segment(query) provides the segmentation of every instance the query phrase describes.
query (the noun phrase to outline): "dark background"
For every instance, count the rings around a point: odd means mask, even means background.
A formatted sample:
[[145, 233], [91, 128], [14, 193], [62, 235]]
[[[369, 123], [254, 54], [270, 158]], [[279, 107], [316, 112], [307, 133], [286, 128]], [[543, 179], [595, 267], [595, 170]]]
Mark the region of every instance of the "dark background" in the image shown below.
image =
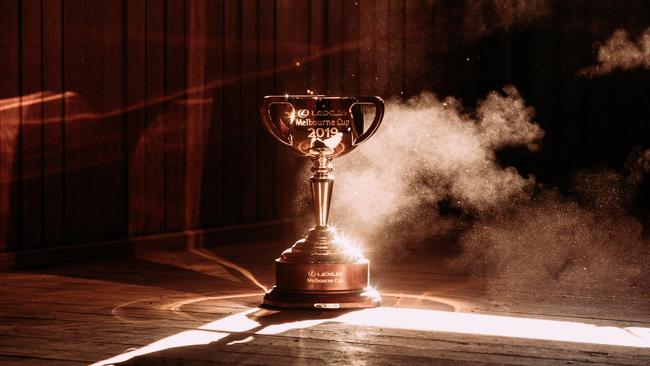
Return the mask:
[[[7, 0], [0, 2], [0, 251], [15, 251], [276, 220], [291, 215], [292, 183], [302, 161], [280, 148], [260, 126], [258, 110], [261, 95], [305, 92], [364, 94], [407, 97], [429, 89], [442, 98], [452, 94], [470, 108], [488, 92], [512, 83], [536, 113], [536, 120], [546, 132], [540, 150], [534, 153], [516, 150], [501, 151], [500, 159], [525, 174], [534, 174], [540, 182], [568, 191], [574, 175], [579, 170], [608, 168], [623, 172], [631, 151], [648, 149], [650, 142], [650, 70], [636, 69], [590, 78], [578, 76], [580, 69], [596, 64], [596, 50], [617, 28], [627, 31], [633, 40], [650, 25], [650, 3], [643, 1], [505, 1], [361, 0], [355, 1], [293, 0], [197, 1], [185, 0]], [[650, 191], [647, 181], [637, 187], [632, 209], [638, 217], [648, 217]]]

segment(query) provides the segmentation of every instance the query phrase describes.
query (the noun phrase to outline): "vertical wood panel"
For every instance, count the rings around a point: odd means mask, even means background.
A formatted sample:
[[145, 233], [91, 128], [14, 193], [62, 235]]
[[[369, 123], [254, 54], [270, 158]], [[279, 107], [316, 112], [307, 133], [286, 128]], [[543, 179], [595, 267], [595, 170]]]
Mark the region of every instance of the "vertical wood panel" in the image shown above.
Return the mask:
[[178, 231], [183, 229], [185, 225], [185, 151], [186, 99], [184, 94], [186, 65], [185, 64], [185, 9], [183, 0], [168, 0], [166, 11], [166, 47], [165, 94], [177, 96], [165, 103], [165, 142], [166, 164], [165, 170], [166, 194], [166, 231]]
[[42, 156], [43, 150], [42, 139], [43, 135], [42, 104], [43, 99], [42, 88], [42, 56], [41, 51], [42, 31], [41, 4], [40, 0], [23, 0], [21, 8], [21, 33], [22, 38], [21, 57], [21, 115], [20, 142], [22, 161], [21, 174], [22, 191], [21, 248], [25, 249], [34, 248], [42, 244], [42, 221], [43, 217], [42, 202]]
[[[554, 42], [554, 46], [561, 58], [556, 60], [554, 74], [557, 75], [565, 75], [575, 68], [576, 58], [567, 52], [574, 46], [581, 35], [577, 31], [581, 22], [581, 14], [579, 14], [583, 7], [580, 0], [576, 0], [570, 3], [562, 2], [554, 3], [556, 13], [557, 13]], [[590, 147], [593, 147], [600, 150], [600, 146], [589, 143], [584, 146], [582, 133], [578, 130], [579, 126], [577, 123], [564, 126], [563, 135], [564, 141], [558, 152], [563, 156], [568, 156], [573, 155], [573, 161], [582, 160]], [[580, 106], [578, 84], [560, 79], [557, 85], [555, 99], [571, 101], [571, 103], [560, 103], [556, 109], [560, 122], [563, 117], [571, 115], [573, 107]], [[572, 154], [573, 145], [583, 147], [576, 153]]]
[[404, 35], [406, 45], [404, 59], [404, 90], [407, 96], [418, 93], [422, 90], [431, 90], [432, 86], [431, 78], [432, 80], [431, 65], [435, 63], [433, 55], [433, 32], [432, 21], [434, 1], [432, 0], [405, 1], [405, 13], [406, 27]]
[[127, 133], [126, 131], [128, 163], [127, 167], [128, 195], [128, 236], [136, 236], [146, 233], [147, 221], [146, 199], [147, 179], [145, 172], [146, 158], [146, 139], [145, 141], [146, 118], [144, 105], [146, 98], [146, 0], [131, 0], [126, 2], [126, 36], [127, 40], [126, 49], [127, 64], [126, 73], [126, 103], [129, 108], [126, 114]]
[[224, 77], [228, 82], [224, 86], [222, 118], [223, 124], [223, 153], [225, 173], [222, 177], [224, 184], [223, 188], [224, 192], [224, 224], [236, 224], [240, 219], [242, 197], [240, 175], [240, 170], [247, 167], [242, 167], [239, 146], [245, 142], [240, 140], [244, 136], [240, 134], [242, 127], [242, 118], [240, 104], [241, 82], [240, 78], [241, 72], [241, 17], [242, 6], [240, 1], [225, 1], [224, 14]]
[[[497, 28], [492, 25], [486, 25], [484, 19], [484, 14], [491, 4], [485, 3], [467, 1], [463, 3], [458, 2], [452, 5], [452, 17], [457, 17], [464, 20], [459, 24], [454, 24], [453, 30], [449, 33], [455, 37], [461, 36], [461, 39], [454, 38], [456, 48], [452, 54], [452, 64], [456, 73], [459, 75], [456, 90], [452, 93], [455, 95], [464, 95], [467, 100], [474, 101], [484, 96], [479, 89], [479, 85], [482, 80], [479, 72], [478, 63], [478, 56], [481, 52], [479, 43], [469, 47], [464, 42], [475, 42], [481, 38], [480, 32], [483, 31], [487, 33], [492, 31], [484, 31], [483, 28], [490, 26]], [[503, 64], [496, 62], [495, 67], [501, 70], [491, 70], [484, 74], [485, 77], [490, 78], [503, 69]], [[497, 47], [495, 43], [489, 47]]]
[[63, 157], [64, 153], [63, 134], [64, 130], [63, 115], [64, 98], [62, 64], [63, 51], [62, 38], [62, 5], [61, 0], [49, 0], [43, 2], [43, 53], [42, 57], [43, 65], [43, 90], [48, 92], [55, 97], [43, 104], [44, 132], [43, 141], [43, 163], [44, 173], [43, 190], [44, 194], [43, 241], [44, 246], [54, 246], [63, 244], [65, 210], [63, 193], [64, 165]]
[[145, 172], [146, 182], [145, 186], [146, 208], [146, 233], [153, 233], [163, 232], [165, 227], [165, 212], [166, 208], [165, 197], [166, 184], [165, 179], [165, 146], [164, 142], [165, 134], [164, 99], [164, 77], [165, 73], [164, 50], [165, 31], [164, 27], [165, 19], [165, 11], [164, 2], [152, 0], [146, 0], [146, 7], [146, 100], [147, 104], [146, 113], [145, 149], [146, 153]]
[[350, 95], [357, 95], [359, 91], [359, 82], [358, 84], [359, 68], [360, 38], [359, 33], [360, 29], [359, 25], [360, 13], [360, 9], [357, 1], [345, 1], [343, 4], [342, 15], [343, 27], [342, 25], [343, 35], [343, 42], [344, 48], [342, 53], [343, 57], [342, 84], [342, 93]]
[[[444, 34], [446, 34], [446, 38], [448, 48], [443, 56], [445, 58], [444, 71], [449, 75], [456, 75], [455, 80], [446, 80], [447, 87], [446, 94], [457, 95], [462, 92], [462, 88], [466, 87], [463, 77], [460, 73], [462, 65], [458, 60], [457, 55], [463, 44], [464, 29], [458, 24], [463, 20], [463, 16], [459, 9], [461, 9], [463, 4], [460, 2], [446, 1], [448, 2], [441, 2], [442, 6], [436, 20], [442, 19], [441, 23], [444, 27]], [[459, 19], [454, 22], [448, 21], [448, 19]]]
[[89, 120], [81, 117], [89, 112], [83, 104], [84, 89], [89, 84], [96, 85], [96, 72], [90, 72], [85, 59], [87, 54], [91, 52], [87, 47], [87, 37], [98, 37], [97, 33], [90, 30], [84, 20], [86, 13], [84, 1], [65, 0], [63, 4], [63, 36], [64, 40], [63, 49], [63, 82], [64, 90], [70, 91], [71, 95], [65, 98], [64, 113], [64, 162], [65, 168], [64, 187], [65, 207], [64, 211], [65, 235], [64, 240], [68, 243], [78, 243], [84, 241], [83, 232], [86, 225], [85, 219], [88, 215], [84, 210], [86, 200], [85, 191], [86, 182], [83, 181], [83, 168], [85, 154], [93, 154], [93, 147], [85, 148], [83, 137], [81, 133], [82, 124], [87, 124]]
[[[309, 87], [309, 69], [304, 64], [309, 55], [309, 4], [305, 1], [276, 1], [276, 65], [281, 71], [276, 76], [276, 93], [304, 94]], [[279, 217], [288, 217], [295, 205], [296, 195], [294, 185], [299, 184], [305, 184], [307, 177], [299, 176], [300, 168], [306, 163], [304, 158], [297, 157], [287, 149], [279, 149], [276, 155], [276, 203]]]
[[325, 92], [327, 87], [327, 68], [326, 57], [322, 54], [326, 51], [327, 33], [327, 16], [328, 2], [325, 0], [312, 0], [310, 3], [310, 54], [311, 62], [309, 63], [310, 77], [310, 83], [309, 88], [316, 94], [321, 94]]
[[239, 139], [239, 158], [240, 162], [239, 179], [241, 183], [241, 222], [246, 223], [254, 222], [257, 218], [257, 207], [258, 203], [257, 190], [257, 185], [260, 184], [257, 174], [259, 163], [257, 159], [257, 129], [259, 125], [257, 75], [257, 43], [258, 25], [257, 21], [253, 21], [257, 15], [257, 0], [243, 0], [242, 5], [240, 23], [242, 27], [241, 32], [241, 67], [240, 74], [247, 76], [242, 82], [240, 98], [241, 122], [239, 129], [240, 133]]
[[328, 93], [334, 95], [343, 93], [344, 80], [343, 75], [344, 70], [343, 59], [345, 39], [343, 22], [345, 22], [343, 10], [344, 0], [328, 0], [327, 17], [326, 36], [329, 53], [327, 59]]
[[185, 196], [185, 219], [187, 228], [196, 228], [200, 226], [201, 214], [200, 210], [203, 190], [203, 167], [206, 160], [207, 142], [205, 136], [209, 130], [210, 116], [210, 100], [206, 99], [206, 93], [204, 88], [206, 79], [206, 33], [208, 21], [206, 12], [209, 1], [200, 0], [187, 2], [188, 31], [187, 70], [187, 86], [190, 91], [187, 96], [187, 128], [186, 145]]
[[87, 136], [99, 135], [100, 145], [90, 186], [89, 194], [92, 199], [88, 202], [93, 202], [96, 196], [96, 206], [89, 210], [94, 219], [91, 229], [92, 233], [89, 237], [91, 241], [99, 241], [122, 237], [126, 234], [125, 206], [126, 202], [124, 198], [126, 190], [124, 164], [125, 155], [124, 136], [124, 92], [125, 88], [124, 77], [124, 17], [125, 3], [121, 1], [103, 0], [98, 3], [102, 28], [99, 45], [101, 51], [96, 60], [96, 67], [101, 79], [102, 96], [97, 107], [101, 117], [97, 122], [97, 129], [83, 132]]
[[285, 91], [291, 94], [304, 94], [309, 85], [309, 69], [306, 63], [309, 56], [309, 19], [310, 15], [309, 10], [309, 5], [308, 1], [292, 0], [276, 2], [276, 48], [277, 66], [280, 67], [277, 77], [277, 87], [279, 91]]
[[64, 81], [65, 89], [75, 94], [66, 100], [65, 108], [66, 206], [66, 229], [71, 243], [103, 240], [121, 236], [124, 232], [123, 119], [122, 115], [123, 105], [122, 3], [107, 0], [94, 2], [78, 1], [65, 1], [64, 6], [65, 37], [64, 52]]
[[390, 24], [388, 19], [389, 13], [388, 0], [380, 0], [376, 2], [374, 18], [375, 24], [375, 29], [373, 43], [376, 49], [375, 54], [375, 82], [374, 87], [378, 94], [385, 95], [389, 92], [389, 85], [390, 75], [389, 71], [391, 55], [395, 50], [392, 48], [395, 46], [390, 44], [389, 35]]
[[[207, 227], [221, 225], [223, 221], [223, 186], [225, 173], [223, 167], [223, 132], [222, 109], [224, 80], [223, 75], [223, 52], [224, 6], [223, 1], [208, 1], [200, 7], [191, 2], [195, 14], [189, 13], [188, 44], [188, 85], [197, 86], [209, 85], [208, 89], [188, 95], [189, 100], [200, 100], [200, 103], [189, 103], [188, 107], [192, 114], [188, 115], [187, 154], [188, 210], [194, 217], [193, 221], [195, 226]], [[201, 190], [196, 194], [197, 185]]]
[[391, 95], [404, 95], [404, 82], [405, 52], [406, 36], [404, 31], [405, 29], [405, 0], [390, 0], [388, 7], [388, 15], [387, 19], [388, 37], [387, 49], [388, 55], [388, 72], [386, 80], [387, 85], [387, 89], [384, 89], [384, 93]]
[[3, 80], [0, 84], [0, 115], [0, 250], [10, 250], [16, 248], [18, 234], [16, 229], [20, 227], [19, 218], [21, 217], [20, 210], [15, 207], [20, 207], [18, 166], [19, 162], [16, 158], [19, 137], [20, 117], [19, 99], [20, 93], [20, 46], [19, 25], [20, 13], [18, 1], [1, 1], [0, 6], [0, 53], [0, 80]]
[[451, 81], [445, 75], [450, 72], [449, 65], [449, 59], [445, 56], [451, 47], [450, 45], [453, 41], [452, 36], [449, 32], [448, 23], [449, 15], [447, 11], [447, 5], [443, 2], [439, 1], [434, 3], [433, 27], [434, 61], [432, 69], [434, 84], [434, 91], [442, 95], [447, 95]]
[[[274, 81], [275, 55], [275, 6], [274, 1], [260, 1], [257, 17], [259, 26], [258, 33], [258, 67], [263, 73], [258, 80], [259, 91], [255, 111], [260, 106], [262, 96], [276, 94], [277, 92]], [[258, 139], [259, 143], [257, 151], [258, 173], [259, 220], [269, 220], [276, 217], [275, 193], [276, 189], [275, 171], [276, 151], [279, 147], [270, 135], [261, 127], [261, 123], [258, 119]]]
[[359, 0], [359, 84], [359, 88], [360, 94], [367, 95], [376, 95], [380, 93], [375, 86], [375, 79], [377, 76], [375, 71], [376, 67], [376, 54], [378, 47], [374, 39], [376, 28], [376, 22], [375, 15], [376, 9], [374, 0]]

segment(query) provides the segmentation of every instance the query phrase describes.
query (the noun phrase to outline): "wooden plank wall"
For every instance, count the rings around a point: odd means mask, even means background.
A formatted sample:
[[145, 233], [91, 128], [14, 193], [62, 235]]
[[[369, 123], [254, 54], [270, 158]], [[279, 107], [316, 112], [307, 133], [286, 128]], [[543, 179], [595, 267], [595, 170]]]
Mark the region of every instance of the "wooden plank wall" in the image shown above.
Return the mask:
[[[266, 221], [290, 216], [294, 181], [303, 162], [279, 147], [260, 127], [257, 108], [262, 95], [278, 93], [305, 93], [308, 88], [322, 93], [394, 93], [402, 89], [408, 68], [402, 63], [406, 53], [426, 52], [427, 47], [406, 47], [406, 13], [410, 11], [412, 21], [424, 21], [432, 16], [432, 1], [238, 0], [7, 0], [0, 3], [0, 79], [0, 251], [16, 251], [194, 229]], [[395, 49], [391, 57], [381, 57], [378, 43]]]
[[[14, 251], [273, 220], [290, 216], [294, 186], [303, 162], [278, 146], [260, 126], [257, 109], [262, 95], [290, 93], [356, 93], [407, 97], [427, 88], [441, 95], [457, 95], [470, 105], [487, 92], [513, 82], [531, 104], [547, 112], [545, 129], [562, 128], [560, 115], [568, 119], [576, 108], [556, 103], [553, 98], [586, 94], [575, 81], [575, 70], [594, 63], [593, 46], [621, 26], [637, 34], [650, 22], [650, 10], [641, 2], [628, 2], [626, 12], [611, 11], [616, 5], [536, 1], [530, 9], [501, 1], [363, 0], [3, 0], [0, 7], [0, 251]], [[583, 103], [605, 105], [593, 97]], [[564, 161], [565, 153], [559, 148], [557, 153]]]

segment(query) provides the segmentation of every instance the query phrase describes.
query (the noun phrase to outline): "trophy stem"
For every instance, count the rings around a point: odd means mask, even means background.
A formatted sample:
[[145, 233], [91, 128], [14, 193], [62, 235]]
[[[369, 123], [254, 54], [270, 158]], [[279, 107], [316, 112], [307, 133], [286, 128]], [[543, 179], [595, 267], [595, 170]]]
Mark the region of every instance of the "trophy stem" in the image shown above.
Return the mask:
[[332, 177], [328, 175], [332, 171], [331, 164], [331, 157], [322, 154], [312, 157], [313, 165], [311, 170], [313, 174], [310, 179], [312, 198], [315, 217], [317, 227], [322, 228], [328, 227], [331, 199], [334, 181]]

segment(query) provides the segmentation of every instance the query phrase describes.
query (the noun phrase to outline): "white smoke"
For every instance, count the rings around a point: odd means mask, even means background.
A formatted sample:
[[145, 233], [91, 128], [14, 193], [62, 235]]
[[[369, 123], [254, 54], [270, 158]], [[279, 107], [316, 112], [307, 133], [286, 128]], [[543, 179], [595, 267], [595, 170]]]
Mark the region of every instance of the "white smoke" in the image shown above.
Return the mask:
[[488, 291], [495, 292], [522, 290], [533, 284], [541, 297], [556, 291], [576, 294], [613, 295], [620, 291], [624, 293], [646, 285], [647, 264], [650, 259], [650, 245], [643, 235], [643, 225], [628, 213], [639, 178], [647, 174], [649, 150], [639, 156], [631, 170], [625, 174], [609, 170], [578, 172], [573, 183], [576, 199], [569, 199], [550, 189], [538, 193], [534, 199], [520, 204], [505, 212], [478, 221], [469, 229], [464, 232], [460, 239], [463, 254], [456, 259], [454, 266], [472, 274], [489, 278]]
[[597, 58], [598, 64], [590, 67], [585, 68], [579, 71], [579, 75], [590, 77], [607, 74], [615, 70], [630, 70], [640, 68], [650, 69], [650, 28], [647, 28], [639, 37], [636, 42], [632, 41], [628, 33], [624, 30], [616, 30], [608, 40], [597, 50]]
[[[465, 111], [458, 100], [451, 98], [441, 101], [428, 92], [405, 101], [393, 100], [387, 102], [385, 120], [376, 136], [350, 154], [334, 161], [335, 187], [331, 221], [346, 234], [363, 242], [369, 251], [408, 255], [410, 248], [434, 244], [433, 237], [459, 231], [458, 245], [461, 253], [449, 268], [488, 278], [488, 291], [510, 291], [534, 284], [540, 288], [548, 285], [550, 290], [597, 293], [613, 283], [621, 289], [637, 286], [646, 271], [644, 266], [650, 258], [650, 247], [644, 238], [642, 225], [628, 213], [636, 187], [647, 176], [650, 157], [650, 150], [633, 154], [626, 173], [611, 171], [579, 172], [573, 183], [575, 197], [567, 198], [553, 189], [536, 184], [534, 177], [524, 177], [512, 167], [504, 166], [497, 160], [496, 151], [508, 145], [534, 150], [545, 132], [533, 121], [533, 110], [525, 104], [513, 86], [507, 86], [502, 94], [492, 92], [471, 112]], [[443, 204], [454, 208], [455, 214], [443, 214], [440, 210]]]
[[334, 170], [336, 185], [332, 210], [333, 223], [369, 242], [381, 237], [381, 242], [389, 246], [398, 242], [416, 242], [435, 234], [447, 231], [454, 224], [438, 216], [438, 204], [444, 200], [450, 202], [452, 206], [466, 212], [480, 212], [500, 207], [514, 200], [526, 198], [534, 183], [533, 177], [523, 177], [512, 167], [503, 167], [497, 162], [495, 151], [505, 146], [525, 146], [533, 150], [543, 135], [541, 128], [532, 121], [533, 109], [527, 107], [515, 88], [510, 85], [504, 89], [505, 94], [491, 93], [480, 103], [473, 114], [465, 113], [457, 100], [450, 97], [441, 102], [431, 93], [423, 93], [406, 101], [392, 100], [387, 103], [384, 122], [375, 136], [348, 156], [334, 161]]

